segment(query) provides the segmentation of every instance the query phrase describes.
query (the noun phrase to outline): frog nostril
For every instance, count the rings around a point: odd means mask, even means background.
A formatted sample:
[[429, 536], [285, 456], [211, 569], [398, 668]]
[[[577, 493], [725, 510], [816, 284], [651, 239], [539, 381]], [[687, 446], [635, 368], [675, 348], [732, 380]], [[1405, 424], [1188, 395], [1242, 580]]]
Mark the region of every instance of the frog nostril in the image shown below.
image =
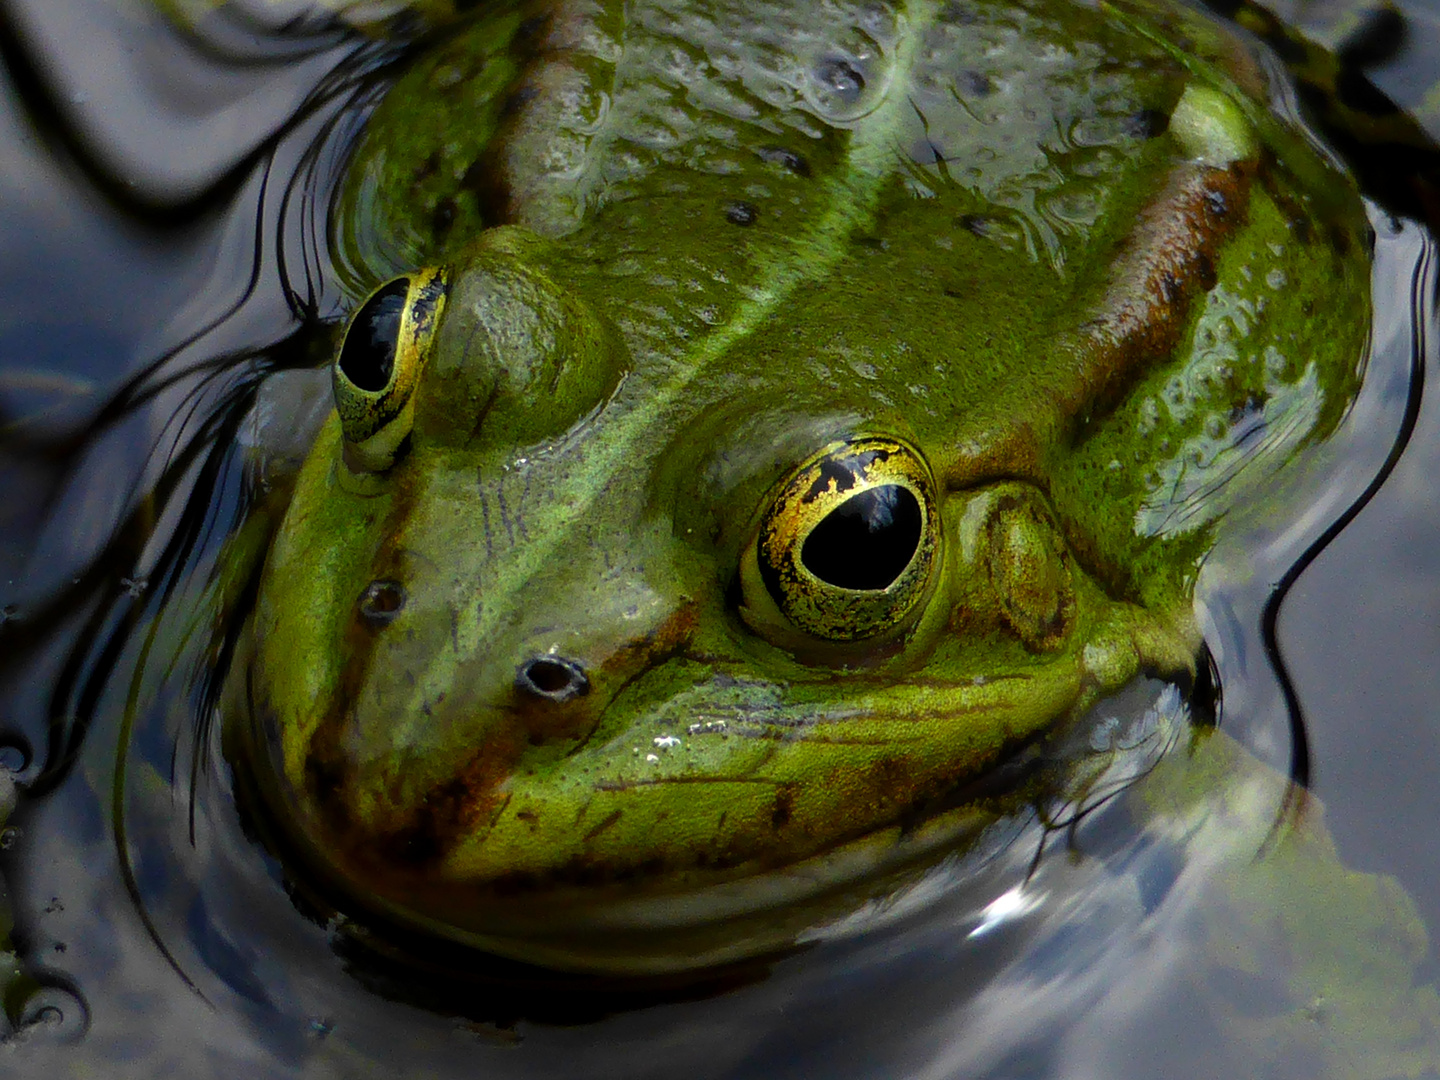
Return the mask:
[[372, 627], [382, 627], [394, 621], [406, 603], [406, 592], [400, 583], [390, 580], [378, 580], [370, 583], [363, 591], [359, 599], [359, 608], [362, 619]]
[[516, 687], [523, 692], [552, 702], [563, 702], [585, 694], [590, 687], [582, 667], [573, 661], [551, 657], [533, 658], [520, 665], [516, 677]]

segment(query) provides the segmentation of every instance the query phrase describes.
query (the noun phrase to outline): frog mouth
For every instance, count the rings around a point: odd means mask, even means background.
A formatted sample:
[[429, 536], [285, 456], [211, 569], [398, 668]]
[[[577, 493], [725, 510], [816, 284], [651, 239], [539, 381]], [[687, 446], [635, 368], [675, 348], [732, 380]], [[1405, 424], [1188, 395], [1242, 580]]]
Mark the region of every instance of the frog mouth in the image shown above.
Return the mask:
[[[718, 686], [752, 699], [740, 705], [692, 709], [683, 700], [677, 706], [686, 738], [696, 743], [743, 743], [760, 749], [748, 770], [689, 770], [679, 775], [637, 775], [576, 765], [575, 778], [608, 808], [575, 823], [581, 840], [588, 845], [631, 826], [623, 800], [672, 799], [725, 799], [744, 789], [764, 830], [753, 843], [699, 851], [681, 858], [648, 856], [633, 840], [605, 858], [582, 854], [531, 863], [478, 876], [453, 866], [457, 855], [480, 848], [505, 817], [511, 830], [538, 822], [542, 812], [511, 783], [532, 741], [520, 719], [495, 728], [456, 775], [433, 784], [391, 818], [366, 824], [355, 811], [355, 770], [344, 758], [316, 751], [306, 763], [303, 788], [276, 777], [299, 821], [329, 860], [358, 881], [403, 883], [405, 891], [446, 881], [501, 898], [609, 884], [640, 892], [674, 878], [721, 879], [775, 870], [879, 828], [898, 828], [906, 836], [918, 822], [973, 801], [1004, 798], [1032, 777], [1032, 750], [1048, 737], [1047, 725], [1034, 725], [997, 745], [980, 760], [970, 756], [948, 770], [933, 770], [921, 780], [898, 773], [887, 757], [920, 737], [911, 731], [897, 738], [897, 726], [937, 721], [953, 725], [994, 710], [994, 701], [1027, 695], [1040, 680], [1029, 674], [998, 676], [981, 682], [926, 679], [925, 689], [946, 701], [925, 713], [910, 713], [887, 729], [857, 735], [854, 724], [886, 723], [873, 705], [815, 708], [785, 703], [777, 692], [768, 703], [753, 696], [773, 686], [718, 673], [693, 687], [696, 698], [713, 697]], [[802, 811], [803, 783], [763, 774], [763, 766], [780, 747], [873, 755], [871, 787], [888, 789], [887, 809], [822, 838], [795, 839], [766, 854]], [[600, 718], [586, 711], [571, 762], [586, 745]], [[264, 702], [251, 702], [260, 735], [277, 721]], [[657, 736], [653, 743], [662, 751], [681, 742], [677, 736]], [[964, 703], [980, 690], [987, 700]]]
[[[923, 877], [940, 857], [965, 853], [995, 824], [1041, 806], [1072, 803], [1077, 797], [1069, 789], [1080, 781], [1081, 800], [1094, 790], [1093, 770], [1075, 761], [1095, 751], [1095, 731], [1109, 731], [1104, 722], [1073, 724], [1062, 741], [1038, 732], [1008, 747], [995, 767], [928, 792], [886, 826], [834, 844], [798, 860], [770, 866], [740, 865], [732, 874], [717, 866], [703, 878], [690, 869], [644, 859], [628, 867], [579, 862], [556, 866], [549, 875], [518, 872], [483, 882], [459, 881], [428, 873], [399, 872], [378, 850], [326, 849], [324, 839], [296, 829], [268, 796], [253, 762], [237, 762], [237, 790], [246, 813], [263, 819], [262, 838], [291, 866], [295, 856], [315, 872], [299, 887], [313, 899], [362, 916], [368, 933], [414, 932], [555, 970], [634, 975], [695, 971], [787, 950], [816, 927], [847, 917], [859, 904]], [[699, 779], [601, 785], [618, 796], [649, 790], [725, 782]], [[1188, 716], [1207, 712], [1190, 698], [1206, 695], [1203, 675], [1191, 688], [1164, 683]], [[1147, 761], [1173, 744], [1173, 737], [1151, 745], [1141, 756]], [[613, 812], [590, 828], [599, 836], [616, 826]], [[730, 738], [742, 738], [743, 720], [724, 728]], [[1133, 780], [1145, 767], [1142, 760], [1125, 774]]]

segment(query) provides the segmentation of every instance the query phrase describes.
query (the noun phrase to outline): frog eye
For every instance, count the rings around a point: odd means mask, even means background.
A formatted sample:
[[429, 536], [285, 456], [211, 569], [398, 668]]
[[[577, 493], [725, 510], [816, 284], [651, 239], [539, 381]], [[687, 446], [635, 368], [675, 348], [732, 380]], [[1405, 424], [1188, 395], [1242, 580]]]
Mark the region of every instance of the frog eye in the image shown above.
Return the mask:
[[392, 465], [413, 424], [413, 393], [444, 304], [446, 285], [443, 269], [428, 269], [391, 280], [373, 291], [352, 318], [332, 370], [333, 391], [346, 445], [346, 460], [359, 471], [378, 472]]
[[834, 444], [799, 467], [782, 488], [762, 520], [755, 550], [759, 578], [784, 617], [807, 635], [833, 641], [851, 641], [874, 637], [900, 625], [924, 595], [934, 561], [938, 526], [930, 472], [916, 451], [896, 439], [867, 437]]

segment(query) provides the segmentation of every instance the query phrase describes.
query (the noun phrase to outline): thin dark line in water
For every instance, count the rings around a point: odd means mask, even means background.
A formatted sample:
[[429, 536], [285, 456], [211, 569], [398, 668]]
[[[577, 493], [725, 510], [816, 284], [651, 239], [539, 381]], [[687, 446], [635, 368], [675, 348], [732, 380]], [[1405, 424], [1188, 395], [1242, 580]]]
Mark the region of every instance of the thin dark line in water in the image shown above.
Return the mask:
[[[196, 722], [193, 727], [188, 782], [188, 835], [192, 848], [196, 845], [196, 810], [201, 781], [205, 774], [205, 751], [209, 744], [219, 703], [247, 622], [246, 615], [253, 609], [258, 597], [265, 559], [255, 559], [248, 568], [244, 584], [231, 596], [226, 596], [224, 587], [220, 591], [223, 632], [210, 660], [199, 676], [196, 696]], [[248, 484], [242, 477], [239, 506], [253, 505], [246, 491]], [[210, 500], [211, 526], [218, 524], [218, 500]], [[259, 516], [252, 512], [244, 518], [241, 529], [249, 529]], [[269, 533], [272, 526], [267, 522], [264, 526]], [[179, 734], [175, 741], [178, 749]]]
[[[93, 417], [67, 439], [46, 440], [46, 447], [54, 456], [68, 457], [92, 442], [97, 434], [129, 417], [138, 409], [183, 380], [204, 372], [223, 372], [234, 366], [236, 354], [227, 354], [160, 375], [171, 361], [232, 318], [256, 292], [262, 270], [264, 210], [273, 160], [273, 150], [259, 176], [259, 185], [256, 236], [251, 269], [238, 297], [210, 320], [188, 334], [120, 385]], [[0, 442], [17, 442], [16, 432], [0, 430]]]
[[[328, 192], [332, 200], [339, 187], [333, 179], [340, 172], [363, 125], [385, 85], [377, 79], [356, 86], [346, 107], [326, 118], [315, 138], [309, 141], [282, 196], [276, 223], [275, 247], [277, 268], [290, 310], [300, 319], [318, 317], [319, 293], [317, 282], [327, 261], [321, 249], [324, 233], [316, 226], [330, 221], [329, 206], [324, 217], [316, 214], [320, 191]], [[290, 208], [298, 190], [299, 202], [299, 260], [306, 295], [302, 298], [293, 286], [284, 232], [290, 220]], [[345, 133], [336, 139], [336, 131]]]
[[[130, 508], [112, 530], [106, 545], [72, 581], [40, 605], [26, 610], [23, 618], [6, 621], [0, 627], [0, 663], [8, 665], [47, 643], [48, 635], [88, 597], [92, 597], [132, 571], [152, 537], [156, 505], [169, 500], [178, 484], [178, 478], [163, 474], [148, 495]], [[313, 335], [313, 328], [300, 328], [289, 337], [262, 350], [248, 350], [229, 354], [190, 370], [191, 375], [207, 367], [214, 368], [205, 378], [212, 379], [249, 361], [256, 362], [254, 369], [245, 375], [245, 380], [257, 381], [273, 369], [299, 365], [296, 360], [277, 360], [298, 343], [297, 357], [308, 350], [296, 340]], [[250, 392], [247, 381], [227, 389], [211, 414], [214, 419], [233, 406], [239, 396]], [[177, 455], [172, 448], [168, 472], [185, 471], [198, 454], [182, 452]], [[113, 608], [119, 593], [113, 588], [106, 602]], [[215, 427], [209, 420], [202, 428], [213, 435]], [[201, 446], [204, 436], [198, 436], [190, 442]], [[205, 382], [195, 393], [208, 389], [210, 382]], [[87, 442], [81, 439], [76, 449], [83, 449]]]
[[[240, 385], [224, 391], [196, 437], [172, 444], [161, 478], [149, 492], [139, 493], [143, 470], [126, 501], [132, 508], [116, 527], [103, 550], [80, 575], [39, 610], [28, 612], [24, 621], [0, 625], [0, 639], [10, 650], [27, 651], [45, 641], [43, 630], [68, 614], [81, 597], [93, 596], [108, 585], [110, 594], [93, 613], [65, 665], [61, 683], [79, 676], [74, 664], [86, 655], [100, 632], [95, 622], [113, 612], [119, 593], [116, 582], [142, 555], [156, 519], [155, 504], [164, 505], [205, 442], [205, 432], [214, 432], [214, 420], [224, 416], [240, 396], [248, 395], [259, 377], [272, 368], [301, 365], [310, 359], [307, 343], [325, 336], [314, 333], [316, 322], [313, 313], [286, 337], [263, 348], [230, 352], [170, 371], [165, 370], [175, 358], [226, 323], [255, 295], [264, 266], [266, 204], [271, 172], [269, 162], [260, 174], [252, 264], [247, 278], [235, 301], [125, 381], [83, 427], [37, 446], [23, 447], [70, 463], [52, 487], [42, 509], [49, 510], [64, 491], [74, 470], [83, 464], [82, 451], [93, 444], [99, 434], [126, 419], [181, 381], [198, 378], [199, 383], [187, 395], [191, 419], [218, 378], [227, 378], [248, 361], [256, 362], [253, 370], [240, 376]], [[15, 448], [27, 443], [21, 432], [0, 429], [0, 443]], [[294, 350], [288, 364], [282, 357]]]
[[[169, 372], [164, 371], [175, 358], [232, 318], [256, 293], [264, 267], [266, 206], [274, 154], [271, 150], [260, 173], [252, 263], [247, 279], [234, 302], [125, 382], [83, 428], [44, 447], [54, 456], [71, 461], [46, 503], [51, 506], [82, 459], [80, 451], [93, 444], [97, 435], [130, 416], [181, 380], [200, 379], [187, 393], [188, 413], [177, 409], [182, 420], [159, 480], [146, 492], [137, 491], [143, 471], [126, 501], [132, 508], [115, 528], [110, 540], [83, 573], [20, 623], [0, 625], [0, 640], [15, 654], [26, 652], [48, 639], [44, 631], [64, 619], [82, 599], [97, 599], [63, 664], [51, 698], [46, 762], [27, 790], [32, 797], [50, 790], [69, 773], [109, 675], [145, 605], [132, 602], [122, 614], [118, 612], [125, 599], [121, 578], [134, 573], [152, 536], [155, 525], [197, 461], [202, 463], [191, 491], [213, 488], [220, 467], [213, 440], [223, 434], [221, 445], [228, 447], [242, 416], [239, 406], [250, 399], [260, 378], [271, 368], [286, 366], [280, 357], [294, 348], [293, 362], [307, 358], [306, 343], [318, 338], [313, 317], [265, 349], [232, 352]], [[183, 525], [156, 560], [155, 576], [168, 576], [166, 592], [192, 553], [198, 530]], [[239, 368], [238, 383], [225, 389], [192, 438], [180, 438], [218, 379], [233, 378]], [[13, 431], [0, 432], [0, 442], [19, 443]], [[249, 372], [241, 366], [252, 360]]]
[[[155, 565], [159, 587], [115, 617], [118, 590], [97, 607], [69, 656], [52, 698], [50, 744], [43, 770], [26, 789], [27, 799], [42, 796], [63, 781], [78, 756], [96, 708], [126, 643], [147, 612], [153, 616], [135, 665], [115, 748], [112, 799], [113, 835], [121, 881], [146, 932], [167, 963], [190, 990], [213, 1009], [213, 1004], [182, 967], [167, 945], [145, 905], [129, 854], [125, 817], [125, 778], [133, 727], [151, 651], [162, 627], [161, 615], [178, 585], [191, 573], [201, 538], [220, 524], [218, 507], [208, 498], [201, 503], [190, 502]], [[247, 411], [259, 381], [256, 377], [232, 387], [182, 453], [171, 458], [157, 490], [181, 484], [198, 462], [198, 471], [190, 491], [213, 491], [234, 450], [233, 436]], [[80, 694], [75, 709], [56, 708], [53, 702], [63, 703], [76, 684]], [[98, 657], [88, 664], [94, 642], [103, 632], [105, 644]], [[192, 805], [190, 826], [193, 843], [194, 822]]]
[[[271, 367], [286, 366], [277, 357], [309, 331], [303, 327], [263, 351], [251, 350], [227, 354], [145, 388], [143, 380], [188, 343], [183, 343], [130, 382], [92, 422], [78, 446], [89, 444], [97, 430], [118, 421], [183, 376], [201, 375], [201, 382], [186, 395], [190, 408], [181, 432], [214, 386], [215, 379], [233, 377], [244, 362], [269, 359], [271, 364], [255, 363], [251, 371], [241, 370], [233, 385], [223, 390], [192, 438], [173, 442], [160, 476], [147, 493], [127, 500], [133, 507], [116, 528], [108, 545], [71, 587], [63, 590], [40, 610], [29, 613], [10, 635], [0, 626], [0, 638], [14, 649], [25, 650], [25, 640], [16, 640], [22, 627], [29, 642], [44, 639], [37, 629], [57, 622], [79, 596], [92, 595], [109, 584], [110, 596], [93, 614], [59, 683], [75, 683], [83, 658], [98, 635], [97, 619], [103, 622], [121, 596], [116, 581], [121, 574], [133, 572], [167, 503], [184, 484], [187, 474], [219, 437], [227, 444], [240, 424], [240, 406], [252, 399], [255, 385]], [[157, 574], [172, 572], [178, 560], [182, 565], [193, 547], [193, 537], [174, 537], [154, 567]], [[195, 484], [202, 485], [216, 475], [216, 462], [205, 460]], [[122, 405], [114, 400], [129, 399]]]
[[[210, 515], [208, 499], [199, 517], [185, 513], [155, 562], [149, 589], [122, 608], [127, 595], [115, 563], [128, 570], [138, 561], [153, 534], [153, 521], [164, 514], [152, 514], [153, 505], [164, 507], [194, 468], [198, 469], [189, 491], [213, 491], [233, 446], [234, 437], [259, 378], [231, 387], [204, 426], [169, 463], [153, 494], [131, 513], [110, 545], [75, 587], [62, 593], [50, 610], [55, 611], [80, 588], [106, 594], [92, 609], [56, 679], [50, 703], [45, 765], [26, 789], [27, 798], [36, 798], [54, 789], [65, 778], [76, 760], [104, 690], [131, 634], [153, 605], [158, 611], [184, 576]], [[34, 635], [36, 619], [26, 619], [26, 630]]]
[[[202, 194], [178, 206], [151, 204], [123, 185], [68, 124], [21, 34], [11, 6], [0, 0], [0, 57], [19, 101], [52, 151], [69, 157], [98, 192], [121, 210], [163, 226], [183, 224], [256, 184], [252, 263], [234, 301], [122, 383], [84, 424], [54, 434], [14, 425], [0, 428], [0, 445], [57, 463], [60, 472], [44, 504], [52, 509], [102, 435], [176, 387], [184, 393], [134, 480], [106, 542], [71, 581], [19, 620], [0, 626], [0, 653], [7, 668], [44, 645], [68, 622], [76, 626], [47, 702], [47, 734], [44, 761], [24, 790], [27, 802], [51, 794], [70, 774], [137, 630], [142, 633], [113, 760], [112, 819], [120, 880], [148, 937], [179, 979], [207, 1005], [213, 1005], [167, 945], [143, 895], [130, 855], [126, 816], [126, 764], [164, 610], [195, 570], [217, 530], [234, 527], [227, 515], [247, 504], [248, 482], [241, 476], [238, 500], [210, 498], [234, 471], [235, 438], [265, 375], [281, 368], [311, 366], [332, 344], [316, 311], [323, 288], [323, 233], [312, 219], [299, 221], [303, 294], [288, 278], [285, 267], [286, 223], [295, 193], [301, 214], [313, 213], [348, 147], [334, 146], [333, 133], [353, 136], [353, 106], [382, 84], [400, 50], [362, 44], [326, 75], [286, 121]], [[233, 318], [257, 295], [266, 267], [271, 189], [281, 142], [311, 118], [321, 119], [321, 139], [309, 142], [280, 202], [275, 239], [283, 295], [298, 324], [277, 341], [183, 364], [176, 361]], [[196, 842], [196, 798], [223, 672], [232, 662], [241, 629], [232, 619], [196, 688], [201, 706], [198, 722], [186, 728], [195, 740], [189, 767], [189, 835]], [[240, 600], [254, 597], [258, 574], [240, 590]], [[160, 528], [167, 532], [157, 554], [150, 554]], [[171, 760], [172, 784], [177, 767], [180, 733]]]
[[246, 155], [194, 198], [172, 203], [148, 199], [129, 186], [89, 147], [57, 103], [58, 99], [32, 57], [8, 3], [0, 3], [0, 62], [14, 90], [14, 97], [31, 120], [31, 128], [51, 150], [71, 160], [95, 189], [114, 206], [126, 214], [162, 228], [182, 228], [228, 200], [240, 189], [266, 144]]
[[1301, 701], [1285, 662], [1278, 638], [1278, 620], [1282, 603], [1299, 577], [1347, 525], [1364, 509], [1392, 473], [1409, 444], [1418, 422], [1423, 396], [1428, 329], [1424, 321], [1423, 285], [1428, 281], [1435, 256], [1434, 241], [1425, 243], [1422, 256], [1412, 274], [1410, 296], [1411, 323], [1415, 327], [1410, 362], [1410, 375], [1404, 414], [1388, 455], [1365, 489], [1288, 568], [1272, 589], [1261, 616], [1261, 633], [1265, 651], [1278, 681], [1286, 708], [1292, 743], [1290, 778], [1292, 783], [1265, 847], [1269, 845], [1277, 830], [1299, 808], [1301, 793], [1309, 789], [1312, 779], [1312, 758]]
[[144, 902], [130, 859], [125, 821], [125, 781], [132, 731], [150, 652], [162, 623], [157, 614], [146, 635], [133, 673], [116, 744], [111, 796], [112, 831], [117, 857], [117, 864], [124, 889], [146, 933], [160, 954], [188, 989], [213, 1010], [215, 1006], [183, 968], [162, 937]]
[[1053, 814], [1038, 806], [1034, 808], [1041, 832], [1037, 846], [1023, 879], [1028, 884], [1038, 870], [1050, 838], [1063, 832], [1066, 836], [1065, 847], [1071, 851], [1079, 851], [1078, 830], [1084, 820], [1151, 775], [1169, 753], [1174, 739], [1156, 756], [1154, 760], [1132, 775], [1108, 782], [1103, 786], [1096, 784], [1077, 793], [1076, 797], [1066, 799], [1056, 807], [1057, 812]]

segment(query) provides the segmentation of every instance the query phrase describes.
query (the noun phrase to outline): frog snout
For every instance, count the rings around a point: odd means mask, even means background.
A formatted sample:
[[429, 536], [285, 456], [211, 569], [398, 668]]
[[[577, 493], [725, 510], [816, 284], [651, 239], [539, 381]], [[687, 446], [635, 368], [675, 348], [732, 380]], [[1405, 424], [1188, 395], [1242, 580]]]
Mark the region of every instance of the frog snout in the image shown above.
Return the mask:
[[586, 694], [590, 688], [589, 680], [582, 665], [576, 661], [551, 655], [543, 655], [528, 659], [519, 665], [515, 678], [515, 686], [520, 696], [557, 703], [563, 703]]

